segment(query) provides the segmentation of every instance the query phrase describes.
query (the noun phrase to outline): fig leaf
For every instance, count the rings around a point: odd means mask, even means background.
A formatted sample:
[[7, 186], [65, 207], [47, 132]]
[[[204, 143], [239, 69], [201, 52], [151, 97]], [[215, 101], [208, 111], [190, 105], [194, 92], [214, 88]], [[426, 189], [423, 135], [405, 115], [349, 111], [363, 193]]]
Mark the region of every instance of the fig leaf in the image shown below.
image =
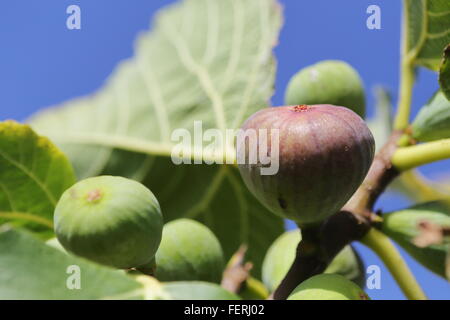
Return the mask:
[[73, 164], [79, 178], [104, 174], [123, 176], [145, 182], [159, 200], [166, 221], [184, 217], [200, 220], [214, 232], [221, 242], [226, 256], [230, 257], [243, 242], [249, 245], [249, 257], [254, 263], [257, 274], [265, 252], [272, 241], [283, 232], [283, 221], [259, 205], [241, 182], [236, 170], [222, 166], [194, 165], [175, 166], [171, 160], [171, 150], [178, 143], [171, 141], [171, 133], [178, 128], [185, 128], [194, 136], [194, 121], [202, 121], [203, 129], [237, 129], [246, 118], [257, 110], [266, 106], [273, 92], [276, 62], [271, 50], [277, 42], [281, 21], [281, 10], [276, 0], [222, 1], [198, 0], [183, 0], [161, 11], [155, 20], [154, 30], [141, 35], [137, 41], [134, 57], [120, 64], [103, 89], [91, 96], [67, 102], [59, 108], [52, 108], [34, 116], [30, 122], [39, 132], [50, 137], [67, 153]]
[[[24, 231], [11, 229], [4, 225], [0, 230], [0, 300], [11, 299], [40, 299], [49, 300], [56, 299], [60, 300], [73, 299], [144, 299], [144, 289], [142, 285], [121, 271], [98, 265], [83, 259], [65, 253], [48, 245]], [[74, 289], [70, 290], [68, 285], [76, 285], [75, 274], [78, 270], [80, 277], [80, 290]]]
[[450, 45], [449, 43], [444, 51], [443, 58], [440, 66], [439, 77], [439, 81], [441, 89], [444, 94], [449, 101], [450, 99]]
[[450, 41], [450, 21], [449, 17], [450, 7], [450, 2], [446, 1], [424, 0], [420, 1], [414, 0], [404, 0], [405, 9], [406, 54], [408, 59], [415, 65], [422, 66], [438, 72], [442, 51]]
[[441, 90], [435, 93], [435, 94], [425, 106], [421, 108], [412, 125], [412, 135], [414, 139], [422, 142], [450, 138], [450, 102], [444, 95]]
[[39, 234], [44, 238], [52, 237], [53, 231], [53, 213], [56, 203], [63, 192], [75, 182], [75, 176], [70, 163], [64, 154], [47, 138], [39, 136], [28, 126], [12, 121], [0, 122], [0, 224], [7, 222], [17, 227], [26, 228]]
[[447, 252], [449, 248], [449, 244], [434, 244], [423, 248], [418, 246], [414, 243], [414, 239], [420, 234], [419, 224], [423, 222], [428, 222], [443, 227], [450, 227], [450, 214], [449, 207], [443, 202], [435, 201], [418, 205], [402, 210], [393, 212], [383, 215], [382, 231], [394, 240], [414, 258], [424, 266], [437, 274], [445, 278], [445, 261]]

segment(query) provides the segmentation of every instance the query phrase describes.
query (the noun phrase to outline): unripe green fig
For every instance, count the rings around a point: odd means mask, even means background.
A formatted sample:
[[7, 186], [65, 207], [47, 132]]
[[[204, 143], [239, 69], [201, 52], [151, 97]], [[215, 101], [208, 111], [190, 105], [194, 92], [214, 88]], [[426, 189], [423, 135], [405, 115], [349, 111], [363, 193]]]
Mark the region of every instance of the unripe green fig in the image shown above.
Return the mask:
[[156, 254], [156, 270], [155, 277], [161, 281], [187, 281], [194, 280], [220, 283], [225, 265], [223, 252], [220, 243], [212, 231], [202, 224], [196, 221], [188, 219], [177, 219], [166, 224], [163, 229], [163, 234], [161, 244]]
[[[282, 217], [293, 220], [301, 225], [319, 223], [342, 208], [363, 181], [373, 160], [375, 143], [372, 134], [362, 119], [355, 113], [347, 108], [329, 105], [302, 105], [298, 106], [272, 107], [263, 109], [250, 116], [242, 126], [246, 136], [237, 139], [237, 160], [240, 173], [246, 185], [256, 198], [270, 210]], [[255, 143], [261, 155], [261, 150], [268, 150], [271, 160], [270, 167], [259, 156], [255, 162]]]
[[121, 177], [109, 176], [100, 176], [80, 181], [64, 192], [55, 209], [54, 222], [55, 230], [58, 240], [65, 249], [75, 254], [99, 263], [122, 269], [138, 267], [148, 264], [152, 261], [161, 240], [163, 221], [159, 204], [152, 192], [143, 185], [135, 181]]
[[168, 294], [171, 300], [241, 300], [241, 298], [235, 294], [226, 290], [218, 284], [201, 281], [176, 281], [172, 282], [163, 283], [163, 287], [164, 291]]
[[[274, 291], [278, 286], [286, 275], [291, 266], [294, 261], [296, 253], [296, 249], [301, 239], [301, 234], [299, 229], [288, 231], [278, 237], [268, 250], [263, 262], [262, 269], [262, 279], [264, 283], [270, 291]], [[344, 276], [345, 278], [354, 282], [361, 287], [365, 287], [365, 278], [364, 265], [361, 259], [355, 250], [350, 245], [346, 245], [336, 256], [324, 272], [338, 274]]]
[[423, 142], [432, 141], [442, 139], [450, 138], [450, 101], [445, 96], [442, 91], [437, 91], [429, 101], [420, 110], [411, 126], [412, 136], [415, 140]]
[[345, 62], [334, 60], [325, 60], [300, 70], [297, 74], [292, 77], [288, 85], [285, 96], [285, 103], [289, 105], [314, 104], [329, 104], [346, 107], [352, 110], [364, 118], [365, 116], [365, 93], [362, 81], [357, 71]]
[[381, 225], [382, 231], [396, 242], [415, 259], [424, 266], [435, 273], [445, 278], [446, 274], [445, 265], [446, 267], [446, 256], [450, 249], [450, 245], [444, 243], [440, 244], [434, 244], [424, 247], [420, 247], [415, 244], [414, 240], [420, 233], [419, 223], [428, 222], [441, 227], [450, 227], [450, 215], [449, 204], [444, 202], [434, 201], [421, 204], [402, 210], [385, 214], [383, 216], [383, 221]]
[[294, 289], [288, 298], [288, 300], [370, 300], [369, 296], [359, 287], [353, 282], [340, 275], [334, 274], [320, 274], [307, 279]]

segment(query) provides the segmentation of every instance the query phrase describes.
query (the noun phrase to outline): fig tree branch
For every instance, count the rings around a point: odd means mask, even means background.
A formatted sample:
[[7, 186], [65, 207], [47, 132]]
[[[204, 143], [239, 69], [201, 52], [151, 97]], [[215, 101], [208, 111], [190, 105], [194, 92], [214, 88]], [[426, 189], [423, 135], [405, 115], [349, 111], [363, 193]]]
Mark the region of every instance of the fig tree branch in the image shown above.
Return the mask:
[[433, 162], [450, 158], [450, 139], [444, 139], [435, 141], [402, 148], [399, 148], [394, 154], [392, 158], [392, 163], [399, 171], [403, 171], [426, 164]]
[[245, 262], [245, 257], [247, 250], [247, 245], [241, 245], [237, 252], [232, 256], [223, 274], [221, 285], [222, 287], [231, 292], [238, 294], [246, 280], [249, 278], [250, 272], [253, 266], [250, 262]]

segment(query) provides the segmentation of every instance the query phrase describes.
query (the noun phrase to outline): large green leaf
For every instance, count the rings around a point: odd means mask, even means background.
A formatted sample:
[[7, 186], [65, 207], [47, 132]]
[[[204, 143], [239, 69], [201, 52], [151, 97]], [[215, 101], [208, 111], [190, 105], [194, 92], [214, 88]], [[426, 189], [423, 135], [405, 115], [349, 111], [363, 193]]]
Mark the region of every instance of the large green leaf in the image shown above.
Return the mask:
[[432, 141], [434, 140], [450, 138], [450, 102], [441, 91], [438, 91], [423, 108], [422, 107], [411, 126], [413, 138], [419, 141]]
[[[144, 287], [140, 283], [125, 275], [123, 271], [116, 270], [94, 264], [81, 258], [75, 257], [47, 245], [43, 242], [24, 232], [20, 232], [4, 227], [0, 230], [0, 300], [7, 299], [144, 299]], [[70, 286], [75, 278], [69, 278], [79, 271], [80, 290]], [[70, 266], [77, 266], [78, 270]]]
[[407, 58], [414, 64], [426, 67], [433, 70], [437, 71], [439, 67], [442, 52], [445, 47], [450, 41], [450, 1], [446, 0], [404, 0], [405, 7], [406, 39], [406, 50]]
[[[46, 244], [26, 232], [12, 229], [5, 225], [0, 230], [0, 300], [12, 299], [67, 300], [79, 299], [88, 300], [111, 300], [115, 299], [152, 300], [160, 299], [169, 300], [196, 299], [211, 300], [234, 300], [239, 298], [216, 284], [196, 281], [188, 282], [174, 282], [162, 283], [151, 277], [141, 275], [132, 277], [128, 275], [122, 270], [115, 270], [66, 253], [59, 249]], [[74, 279], [79, 275], [79, 281]], [[79, 289], [74, 285], [79, 284]]]
[[47, 138], [38, 136], [29, 126], [10, 121], [0, 123], [0, 224], [9, 221], [15, 225], [25, 227], [44, 235], [52, 233], [53, 215], [54, 208], [61, 194], [76, 181], [72, 168], [66, 156], [51, 143]]
[[[134, 57], [120, 64], [102, 90], [92, 96], [70, 101], [60, 108], [53, 108], [36, 115], [30, 122], [38, 131], [51, 137], [69, 156], [80, 178], [105, 173], [125, 176], [144, 181], [159, 198], [166, 221], [184, 216], [201, 220], [213, 230], [222, 242], [226, 255], [230, 256], [243, 241], [249, 244], [249, 257], [255, 262], [257, 274], [267, 246], [283, 231], [283, 222], [263, 208], [244, 187], [235, 168], [218, 165], [173, 165], [170, 156], [175, 143], [170, 139], [174, 129], [181, 128], [194, 132], [194, 121], [202, 121], [204, 131], [211, 128], [222, 130], [238, 128], [245, 119], [257, 110], [267, 106], [273, 90], [275, 67], [272, 49], [276, 43], [281, 22], [280, 9], [275, 0], [185, 0], [163, 11], [157, 16], [154, 31], [139, 36]], [[224, 148], [233, 158], [234, 148], [227, 144]]]
[[439, 74], [439, 81], [442, 92], [443, 92], [448, 100], [450, 100], [450, 43], [445, 49], [440, 67]]

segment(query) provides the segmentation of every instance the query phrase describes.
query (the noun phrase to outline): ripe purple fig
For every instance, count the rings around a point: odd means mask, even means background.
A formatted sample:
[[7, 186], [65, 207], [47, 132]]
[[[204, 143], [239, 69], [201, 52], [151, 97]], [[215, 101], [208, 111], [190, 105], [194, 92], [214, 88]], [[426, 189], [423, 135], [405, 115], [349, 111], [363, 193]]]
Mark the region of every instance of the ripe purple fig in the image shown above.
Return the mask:
[[[259, 201], [276, 214], [296, 222], [301, 225], [318, 223], [338, 211], [350, 198], [365, 178], [373, 159], [375, 143], [372, 134], [364, 122], [356, 113], [344, 107], [329, 105], [300, 105], [266, 108], [253, 114], [243, 125], [243, 136], [237, 138], [237, 154], [239, 170], [246, 185]], [[274, 174], [267, 173], [268, 166], [278, 169]], [[256, 131], [256, 143], [251, 141], [255, 136]], [[267, 156], [272, 160], [267, 163]], [[272, 156], [278, 152], [278, 157]], [[255, 162], [255, 157], [254, 153], [258, 154]]]

